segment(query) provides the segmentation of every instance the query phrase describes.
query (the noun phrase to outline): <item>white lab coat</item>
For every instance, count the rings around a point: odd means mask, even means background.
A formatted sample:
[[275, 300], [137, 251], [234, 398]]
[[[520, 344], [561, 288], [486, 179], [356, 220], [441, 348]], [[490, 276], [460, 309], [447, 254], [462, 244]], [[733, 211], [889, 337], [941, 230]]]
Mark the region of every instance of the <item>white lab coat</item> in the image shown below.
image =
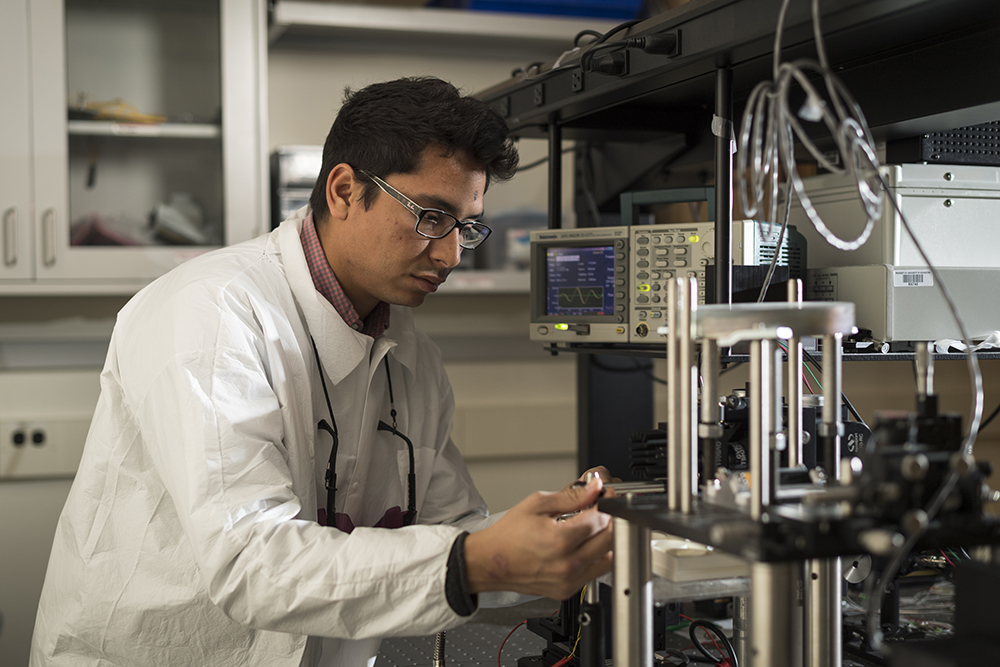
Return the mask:
[[[446, 562], [451, 546], [462, 529], [478, 529], [491, 521], [449, 433], [455, 403], [436, 347], [414, 327], [409, 308], [392, 307], [390, 328], [376, 341], [351, 329], [313, 286], [299, 238], [305, 208], [268, 235], [191, 260], [142, 290], [120, 312], [101, 379], [102, 391], [78, 473], [57, 528], [33, 637], [31, 665], [281, 665], [320, 664], [371, 665], [381, 636], [427, 635], [462, 624], [445, 599]], [[389, 506], [406, 507], [408, 453], [402, 440], [375, 429], [378, 419], [390, 421], [383, 358], [389, 354], [399, 427], [415, 444], [418, 525], [394, 530], [359, 528], [349, 535], [317, 523], [317, 508], [326, 502], [319, 483], [330, 451], [330, 436], [316, 429], [319, 419], [329, 419], [310, 338], [317, 344], [340, 434], [337, 511], [349, 513], [357, 526], [373, 525]]]

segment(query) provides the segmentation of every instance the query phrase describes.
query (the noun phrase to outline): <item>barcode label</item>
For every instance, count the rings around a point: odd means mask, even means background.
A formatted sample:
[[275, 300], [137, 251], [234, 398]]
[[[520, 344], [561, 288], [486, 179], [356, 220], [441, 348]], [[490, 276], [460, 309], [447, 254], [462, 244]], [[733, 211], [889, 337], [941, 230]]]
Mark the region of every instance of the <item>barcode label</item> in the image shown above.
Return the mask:
[[907, 269], [898, 269], [894, 271], [893, 283], [895, 287], [932, 287], [934, 284], [933, 279], [933, 275], [929, 270]]

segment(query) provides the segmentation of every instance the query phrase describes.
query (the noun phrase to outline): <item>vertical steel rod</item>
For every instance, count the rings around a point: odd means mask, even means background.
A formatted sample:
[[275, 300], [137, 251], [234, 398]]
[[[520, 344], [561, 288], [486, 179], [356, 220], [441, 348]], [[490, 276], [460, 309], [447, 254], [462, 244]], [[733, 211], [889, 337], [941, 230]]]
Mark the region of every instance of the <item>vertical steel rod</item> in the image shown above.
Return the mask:
[[714, 479], [716, 471], [716, 447], [718, 439], [722, 436], [720, 403], [718, 390], [720, 357], [717, 340], [705, 338], [701, 344], [701, 366], [702, 388], [700, 412], [699, 441], [703, 463], [702, 468], [703, 483], [708, 484]]
[[585, 596], [580, 612], [580, 645], [579, 658], [581, 667], [605, 667], [605, 653], [603, 613], [600, 605], [599, 582], [595, 579], [588, 583], [585, 589]]
[[668, 510], [680, 510], [680, 470], [679, 466], [681, 439], [678, 404], [680, 380], [678, 370], [679, 342], [679, 317], [677, 280], [669, 280], [668, 285], [668, 303], [666, 324], [668, 328], [666, 370], [667, 392], [667, 449], [666, 462]]
[[824, 402], [822, 410], [823, 422], [820, 426], [820, 440], [824, 446], [824, 465], [828, 479], [838, 479], [840, 463], [840, 439], [842, 435], [841, 408], [842, 378], [841, 368], [842, 354], [842, 334], [836, 333], [823, 336], [823, 386]]
[[652, 667], [653, 661], [652, 584], [650, 544], [650, 530], [631, 523], [616, 516], [614, 521], [613, 608], [613, 648], [612, 655], [615, 667]]
[[749, 665], [751, 648], [750, 642], [751, 632], [751, 598], [747, 596], [734, 597], [733, 626], [733, 644], [739, 665]]
[[806, 560], [804, 574], [804, 602], [805, 614], [804, 637], [804, 664], [808, 667], [842, 667], [842, 614], [841, 610], [842, 584], [841, 558]]
[[726, 67], [721, 67], [716, 70], [715, 115], [713, 122], [713, 130], [715, 134], [715, 247], [716, 263], [715, 303], [724, 304], [732, 303], [732, 257], [731, 230], [733, 222], [733, 189], [732, 185], [733, 161], [732, 149], [735, 138], [733, 122], [732, 71]]
[[[788, 412], [787, 427], [788, 467], [793, 468], [802, 465], [803, 459], [802, 427], [801, 416], [803, 386], [802, 377], [802, 365], [803, 351], [801, 337], [797, 334], [788, 340], [787, 367], [787, 408]], [[794, 304], [802, 304], [802, 281], [798, 279], [793, 279], [788, 281], [788, 301]]]
[[753, 627], [751, 635], [751, 654], [750, 667], [793, 667], [796, 663], [793, 632], [793, 614], [797, 608], [793, 583], [797, 580], [794, 563], [758, 563], [751, 564], [751, 620]]
[[772, 376], [772, 367], [773, 361], [771, 340], [760, 340], [750, 342], [750, 386], [749, 390], [750, 426], [749, 436], [751, 465], [751, 518], [759, 520], [770, 503], [771, 495], [773, 458], [770, 444], [772, 429], [773, 410], [771, 404]]
[[678, 388], [679, 431], [680, 509], [683, 513], [691, 513], [693, 496], [697, 489], [697, 427], [696, 406], [697, 368], [694, 364], [691, 330], [692, 319], [697, 302], [697, 280], [677, 277], [678, 304], [680, 308], [678, 320], [679, 353], [678, 358], [678, 373], [680, 381]]
[[548, 224], [550, 229], [559, 229], [562, 225], [562, 137], [561, 126], [554, 122], [547, 126], [549, 142], [548, 149], [549, 154], [548, 167], [549, 182], [548, 189], [548, 203], [549, 217]]
[[934, 394], [934, 362], [932, 352], [932, 343], [926, 342], [920, 342], [916, 344], [915, 358], [916, 368], [917, 390], [918, 397], [923, 398]]

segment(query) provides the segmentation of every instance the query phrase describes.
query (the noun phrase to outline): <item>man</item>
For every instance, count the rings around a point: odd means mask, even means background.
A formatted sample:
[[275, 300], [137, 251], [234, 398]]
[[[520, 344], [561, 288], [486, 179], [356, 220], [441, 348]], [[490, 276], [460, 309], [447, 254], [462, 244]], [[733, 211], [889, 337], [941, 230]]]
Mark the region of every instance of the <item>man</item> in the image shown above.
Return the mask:
[[[80, 467], [57, 531], [33, 636], [32, 665], [370, 665], [382, 636], [430, 634], [462, 623], [495, 590], [563, 598], [610, 567], [609, 518], [590, 509], [601, 491], [601, 479], [554, 494], [534, 494], [498, 519], [490, 518], [449, 435], [454, 400], [436, 348], [413, 325], [410, 310], [438, 288], [459, 261], [463, 246], [475, 247], [489, 232], [477, 221], [489, 182], [510, 177], [518, 161], [501, 117], [437, 79], [404, 79], [349, 93], [326, 142], [323, 167], [310, 203], [269, 235], [193, 259], [142, 290], [120, 313], [102, 377], [102, 393]], [[556, 517], [584, 510], [563, 522]]]

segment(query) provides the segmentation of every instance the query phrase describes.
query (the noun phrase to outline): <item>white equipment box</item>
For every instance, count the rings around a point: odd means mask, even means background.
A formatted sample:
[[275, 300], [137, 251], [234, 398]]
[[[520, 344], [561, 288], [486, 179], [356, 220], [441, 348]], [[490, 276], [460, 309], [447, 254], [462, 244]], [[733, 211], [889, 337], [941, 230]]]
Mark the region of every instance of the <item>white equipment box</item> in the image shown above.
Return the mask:
[[[806, 299], [820, 301], [849, 301], [855, 304], [857, 327], [871, 330], [873, 339], [881, 341], [928, 341], [944, 339], [961, 339], [961, 335], [944, 299], [929, 270], [923, 266], [898, 266], [880, 264], [867, 266], [851, 266], [809, 270], [807, 274]], [[971, 338], [982, 339], [1000, 328], [1000, 268], [936, 267], [956, 305]]]
[[[1000, 168], [982, 166], [907, 164], [883, 167], [883, 176], [917, 237], [935, 267], [1000, 267]], [[871, 236], [863, 246], [851, 252], [835, 249], [818, 234], [796, 197], [789, 218], [809, 243], [809, 267], [859, 266], [883, 264], [901, 267], [925, 266], [890, 200], [884, 200], [882, 215], [875, 223]], [[863, 229], [866, 217], [854, 184], [845, 178], [833, 175], [821, 175], [805, 179], [807, 192], [821, 218], [832, 231], [845, 240], [855, 239]]]

